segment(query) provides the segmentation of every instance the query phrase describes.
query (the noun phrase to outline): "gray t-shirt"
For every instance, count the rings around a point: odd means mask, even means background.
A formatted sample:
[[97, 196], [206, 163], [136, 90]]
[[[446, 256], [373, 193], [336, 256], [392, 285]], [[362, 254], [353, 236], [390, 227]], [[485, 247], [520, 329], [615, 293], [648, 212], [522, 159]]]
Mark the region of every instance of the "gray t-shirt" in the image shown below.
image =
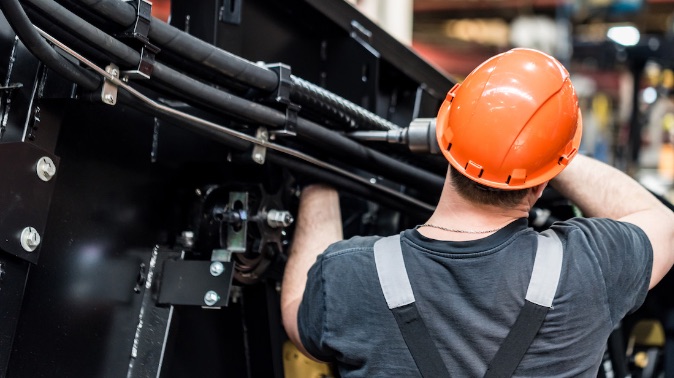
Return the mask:
[[[481, 377], [514, 322], [523, 304], [533, 265], [537, 240], [535, 231], [527, 226], [527, 219], [520, 219], [494, 234], [479, 240], [463, 242], [451, 242], [428, 239], [415, 230], [405, 230], [402, 235], [403, 256], [419, 311], [442, 358], [452, 377]], [[647, 293], [652, 267], [652, 248], [644, 232], [634, 225], [607, 219], [588, 219], [578, 218], [552, 225], [564, 244], [563, 266], [557, 293], [541, 330], [517, 369], [515, 376], [541, 376], [596, 377], [608, 336], [622, 318], [642, 304]], [[335, 362], [342, 377], [420, 377], [419, 373], [380, 288], [374, 263], [373, 244], [380, 237], [357, 237], [331, 245], [320, 257], [309, 272], [307, 285], [298, 315], [299, 336], [308, 352], [321, 360]]]

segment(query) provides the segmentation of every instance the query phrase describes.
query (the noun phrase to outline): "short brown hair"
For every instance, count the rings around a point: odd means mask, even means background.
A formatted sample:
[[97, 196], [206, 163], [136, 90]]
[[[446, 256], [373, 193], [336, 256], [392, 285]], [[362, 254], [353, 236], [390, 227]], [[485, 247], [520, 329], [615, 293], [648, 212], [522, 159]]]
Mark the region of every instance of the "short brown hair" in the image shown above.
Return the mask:
[[513, 207], [520, 203], [525, 196], [529, 192], [530, 188], [525, 189], [509, 190], [497, 189], [485, 186], [474, 181], [460, 173], [457, 169], [450, 165], [450, 176], [454, 187], [461, 197], [472, 202], [485, 205], [489, 205], [501, 207]]

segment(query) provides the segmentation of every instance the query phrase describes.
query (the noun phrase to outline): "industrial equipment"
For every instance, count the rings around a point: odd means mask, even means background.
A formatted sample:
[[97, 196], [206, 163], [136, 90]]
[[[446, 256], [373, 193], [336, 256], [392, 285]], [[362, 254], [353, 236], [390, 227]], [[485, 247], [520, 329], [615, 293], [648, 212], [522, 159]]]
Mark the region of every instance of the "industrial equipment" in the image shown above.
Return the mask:
[[[236, 0], [170, 1], [170, 23], [153, 17], [152, 4], [145, 0], [1, 0], [0, 5], [0, 214], [0, 377], [284, 377], [284, 361], [298, 357], [288, 348], [280, 317], [279, 290], [301, 185], [318, 179], [336, 186], [342, 191], [345, 234], [390, 234], [422, 222], [432, 211], [442, 187], [448, 163], [437, 153], [433, 119], [447, 91], [455, 84], [342, 0]], [[671, 299], [655, 293], [633, 321], [628, 319], [607, 353], [605, 369], [643, 371], [662, 362], [666, 347], [649, 348], [636, 365], [625, 352], [631, 323], [643, 317], [663, 318], [672, 312]], [[530, 217], [534, 228], [574, 215], [571, 203], [548, 191]], [[671, 287], [671, 279], [660, 284], [664, 291]], [[672, 325], [665, 325], [670, 344]]]

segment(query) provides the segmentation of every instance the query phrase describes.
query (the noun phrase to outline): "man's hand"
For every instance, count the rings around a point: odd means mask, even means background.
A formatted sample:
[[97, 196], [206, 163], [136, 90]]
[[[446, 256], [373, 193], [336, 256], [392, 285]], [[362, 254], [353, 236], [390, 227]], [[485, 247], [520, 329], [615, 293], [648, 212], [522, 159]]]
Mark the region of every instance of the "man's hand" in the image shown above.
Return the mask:
[[281, 305], [283, 324], [290, 339], [305, 355], [310, 356], [304, 348], [300, 340], [297, 322], [297, 314], [303, 295], [307, 279], [307, 272], [322, 252], [331, 244], [342, 239], [342, 225], [338, 193], [333, 188], [323, 185], [310, 185], [302, 190], [295, 231], [283, 279], [281, 297]]

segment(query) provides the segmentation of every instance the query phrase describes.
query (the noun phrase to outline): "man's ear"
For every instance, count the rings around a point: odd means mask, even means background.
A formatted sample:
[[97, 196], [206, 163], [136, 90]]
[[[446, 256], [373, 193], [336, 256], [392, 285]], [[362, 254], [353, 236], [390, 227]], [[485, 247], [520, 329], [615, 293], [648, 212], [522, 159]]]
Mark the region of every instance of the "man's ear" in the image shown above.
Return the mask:
[[548, 181], [545, 182], [531, 188], [532, 194], [534, 195], [536, 200], [540, 198], [542, 196], [543, 192], [546, 187], [548, 183]]

